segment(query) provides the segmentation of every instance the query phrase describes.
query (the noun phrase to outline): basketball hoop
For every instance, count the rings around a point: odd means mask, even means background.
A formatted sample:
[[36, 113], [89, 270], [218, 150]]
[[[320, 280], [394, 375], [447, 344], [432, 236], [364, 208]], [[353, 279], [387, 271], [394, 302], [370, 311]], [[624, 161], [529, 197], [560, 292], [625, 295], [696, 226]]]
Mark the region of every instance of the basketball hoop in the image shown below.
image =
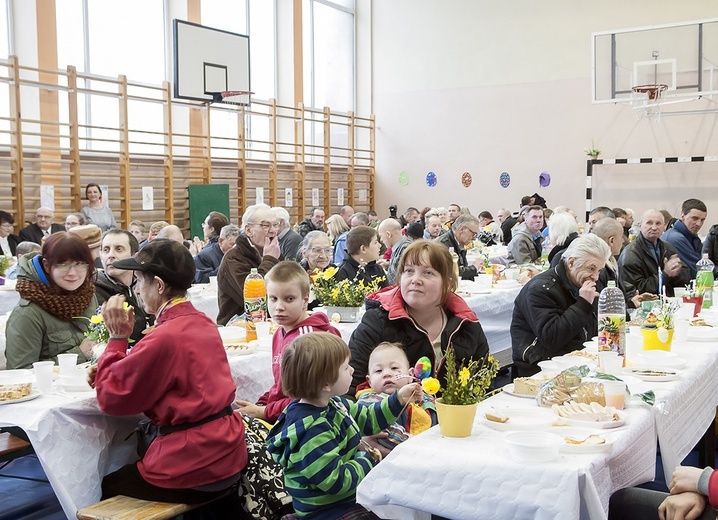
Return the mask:
[[639, 120], [647, 117], [659, 121], [661, 113], [661, 100], [664, 94], [668, 89], [668, 85], [664, 84], [645, 84], [632, 87], [631, 103], [636, 113]]
[[251, 96], [255, 92], [245, 91], [222, 91], [218, 92], [209, 92], [212, 96], [212, 100], [207, 104], [220, 103], [244, 106], [249, 106], [251, 101]]

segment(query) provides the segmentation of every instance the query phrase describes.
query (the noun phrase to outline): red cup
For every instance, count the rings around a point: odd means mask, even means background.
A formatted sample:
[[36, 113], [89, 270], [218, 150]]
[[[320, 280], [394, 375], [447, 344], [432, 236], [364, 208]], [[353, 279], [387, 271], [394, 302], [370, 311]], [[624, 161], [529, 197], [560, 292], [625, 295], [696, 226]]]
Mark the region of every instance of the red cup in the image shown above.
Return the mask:
[[701, 310], [703, 300], [703, 296], [684, 297], [684, 295], [683, 300], [684, 303], [692, 303], [695, 305], [693, 317], [697, 317]]

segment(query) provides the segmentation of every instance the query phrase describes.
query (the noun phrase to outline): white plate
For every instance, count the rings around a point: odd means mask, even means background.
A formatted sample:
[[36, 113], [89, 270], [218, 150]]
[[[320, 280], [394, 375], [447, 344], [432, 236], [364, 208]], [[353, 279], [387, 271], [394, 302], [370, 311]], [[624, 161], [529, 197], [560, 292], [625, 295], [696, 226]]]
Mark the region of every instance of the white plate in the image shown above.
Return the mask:
[[[667, 382], [676, 380], [680, 378], [680, 371], [672, 368], [659, 367], [647, 368], [640, 368], [633, 367], [629, 368], [625, 368], [623, 373], [639, 378], [643, 381], [652, 382]], [[663, 374], [652, 374], [640, 373], [645, 370], [649, 370], [655, 372], [663, 372]]]
[[521, 398], [533, 399], [534, 401], [536, 398], [536, 396], [521, 394], [515, 393], [514, 390], [514, 383], [509, 383], [502, 388], [505, 393], [509, 395]]
[[563, 370], [574, 367], [575, 366], [579, 367], [584, 365], [588, 367], [590, 371], [595, 370], [598, 366], [598, 364], [590, 359], [582, 356], [557, 356], [553, 358], [552, 357], [551, 361], [558, 364], [559, 367]]
[[568, 418], [556, 416], [556, 418], [564, 421], [571, 425], [586, 428], [607, 429], [616, 428], [623, 425], [628, 417], [628, 413], [624, 411], [616, 411], [620, 419], [616, 421], [594, 421]]
[[592, 341], [587, 341], [583, 343], [583, 345], [587, 352], [593, 353], [597, 353], [598, 351], [598, 346], [596, 342]]
[[678, 369], [685, 368], [686, 364], [685, 360], [681, 358], [674, 352], [658, 350], [639, 351], [633, 360], [633, 364], [637, 367], [658, 367]]
[[26, 396], [19, 399], [12, 400], [0, 401], [0, 405], [13, 404], [27, 401], [32, 400], [40, 396], [43, 393], [39, 390], [33, 389], [30, 394]]
[[594, 430], [582, 428], [564, 427], [555, 427], [549, 430], [565, 439], [567, 437], [572, 437], [576, 439], [582, 439], [586, 438], [590, 435], [599, 435], [607, 441], [603, 444], [572, 444], [566, 443], [559, 448], [561, 452], [575, 454], [583, 454], [606, 453], [610, 452], [618, 433], [598, 433]]
[[718, 328], [713, 327], [695, 326], [688, 326], [688, 335], [687, 337], [688, 341], [696, 341], [709, 342], [718, 341]]
[[560, 367], [559, 363], [549, 360], [546, 360], [538, 362], [538, 366], [543, 370], [541, 371], [550, 372], [561, 372], [562, 368]]
[[241, 356], [251, 354], [256, 350], [259, 345], [259, 341], [257, 339], [246, 344], [241, 345], [242, 348], [235, 349], [230, 347], [229, 345], [225, 344], [225, 349], [228, 356]]
[[528, 408], [522, 409], [517, 408], [515, 409], [496, 409], [496, 411], [502, 415], [509, 417], [508, 421], [504, 423], [489, 421], [485, 416], [486, 411], [479, 412], [481, 419], [485, 425], [494, 430], [503, 431], [537, 430], [550, 427], [553, 421], [552, 415], [548, 413], [546, 409], [535, 408], [533, 409]]

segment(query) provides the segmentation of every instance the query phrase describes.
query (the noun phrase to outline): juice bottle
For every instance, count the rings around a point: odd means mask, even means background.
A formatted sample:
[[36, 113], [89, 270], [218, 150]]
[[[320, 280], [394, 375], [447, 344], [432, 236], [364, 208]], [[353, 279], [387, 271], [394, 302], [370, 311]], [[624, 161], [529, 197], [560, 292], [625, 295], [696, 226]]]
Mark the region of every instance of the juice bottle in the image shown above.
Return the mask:
[[256, 340], [257, 336], [255, 324], [257, 322], [266, 321], [267, 312], [266, 299], [266, 290], [263, 276], [258, 272], [256, 268], [252, 268], [250, 273], [245, 280], [243, 291], [246, 320], [246, 340], [251, 341]]
[[713, 276], [714, 263], [709, 258], [708, 253], [704, 253], [701, 260], [698, 261], [696, 265], [697, 266], [696, 285], [698, 296], [703, 296], [702, 308], [711, 308], [712, 304], [713, 296], [714, 274]]

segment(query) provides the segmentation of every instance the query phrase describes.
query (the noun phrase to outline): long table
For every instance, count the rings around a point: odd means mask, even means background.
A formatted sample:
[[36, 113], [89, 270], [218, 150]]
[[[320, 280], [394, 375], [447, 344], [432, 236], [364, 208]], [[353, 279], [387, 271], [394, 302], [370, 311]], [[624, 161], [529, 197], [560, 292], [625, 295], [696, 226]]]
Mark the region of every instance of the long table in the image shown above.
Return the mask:
[[629, 417], [627, 429], [621, 431], [610, 454], [582, 455], [562, 455], [558, 461], [539, 464], [511, 459], [503, 434], [486, 427], [482, 417], [487, 408], [512, 408], [537, 407], [535, 402], [502, 394], [492, 397], [480, 404], [472, 435], [464, 439], [442, 438], [437, 426], [401, 444], [362, 481], [357, 492], [358, 501], [382, 517], [396, 519], [428, 519], [431, 513], [455, 519], [492, 518], [606, 519], [609, 496], [616, 490], [651, 480], [655, 474], [656, 440], [660, 446], [667, 480], [675, 467], [694, 447], [713, 420], [718, 402], [718, 343], [699, 343], [674, 344], [673, 350], [689, 362], [680, 379], [673, 382], [649, 383], [656, 395], [656, 406], [637, 405], [628, 408]]

